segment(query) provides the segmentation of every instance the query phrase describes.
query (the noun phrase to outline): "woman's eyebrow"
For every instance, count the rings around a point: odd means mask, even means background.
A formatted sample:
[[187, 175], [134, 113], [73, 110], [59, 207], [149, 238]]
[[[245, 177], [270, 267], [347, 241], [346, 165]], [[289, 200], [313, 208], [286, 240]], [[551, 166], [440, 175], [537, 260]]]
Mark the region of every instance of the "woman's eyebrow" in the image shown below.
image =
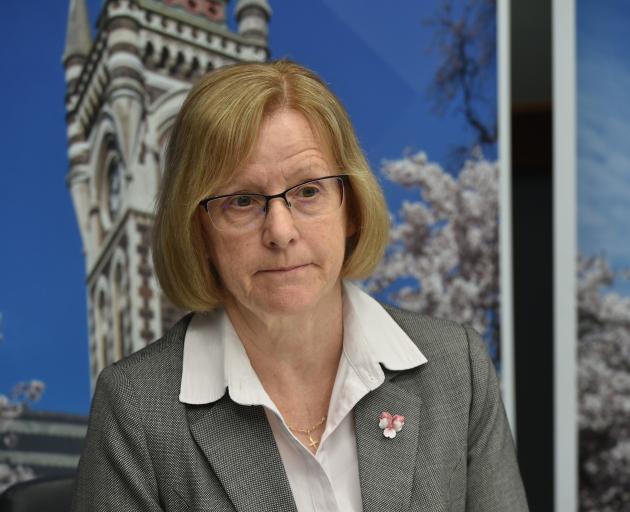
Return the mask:
[[[290, 173], [287, 179], [285, 188], [290, 188], [309, 180], [326, 176], [334, 172], [325, 166], [316, 164], [298, 167]], [[266, 189], [266, 185], [256, 182], [256, 177], [243, 177], [245, 178], [236, 179], [234, 183], [230, 184], [224, 189], [213, 195], [226, 195], [246, 193], [259, 194], [271, 194]]]
[[228, 184], [220, 189], [215, 195], [226, 195], [248, 193], [258, 193], [262, 194], [264, 186], [259, 183], [257, 183], [252, 179], [246, 179], [238, 179], [233, 182]]
[[325, 166], [319, 165], [312, 165], [300, 168], [296, 170], [292, 178], [296, 178], [291, 181], [296, 181], [296, 184], [307, 180], [320, 178], [331, 174], [333, 171]]
[[241, 188], [239, 189], [231, 189], [223, 191], [218, 192], [213, 195], [217, 196], [240, 195], [265, 195], [263, 191], [257, 191], [251, 188]]

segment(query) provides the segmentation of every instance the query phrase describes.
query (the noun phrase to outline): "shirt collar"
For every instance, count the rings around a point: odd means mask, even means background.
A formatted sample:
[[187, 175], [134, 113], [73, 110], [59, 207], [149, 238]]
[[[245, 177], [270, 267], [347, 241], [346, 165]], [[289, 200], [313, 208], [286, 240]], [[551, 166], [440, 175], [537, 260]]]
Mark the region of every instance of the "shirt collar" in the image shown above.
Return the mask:
[[[344, 340], [344, 349], [348, 355], [359, 357], [368, 355], [370, 360], [381, 364], [389, 370], [398, 371], [414, 368], [428, 361], [415, 344], [386, 311], [381, 304], [354, 284], [346, 282], [344, 286], [344, 332], [347, 336]], [[348, 343], [349, 338], [356, 342]]]
[[[227, 388], [233, 401], [245, 405], [261, 404], [276, 409], [264, 390], [228, 317], [222, 308], [209, 313], [196, 313], [189, 324], [184, 341], [182, 378], [179, 398], [181, 402], [196, 405], [214, 402], [223, 396]], [[426, 358], [412, 341], [377, 301], [361, 290], [358, 286], [344, 282], [344, 353], [349, 363], [370, 389], [375, 389], [384, 381], [381, 365], [390, 370], [398, 371], [416, 367], [427, 362]]]

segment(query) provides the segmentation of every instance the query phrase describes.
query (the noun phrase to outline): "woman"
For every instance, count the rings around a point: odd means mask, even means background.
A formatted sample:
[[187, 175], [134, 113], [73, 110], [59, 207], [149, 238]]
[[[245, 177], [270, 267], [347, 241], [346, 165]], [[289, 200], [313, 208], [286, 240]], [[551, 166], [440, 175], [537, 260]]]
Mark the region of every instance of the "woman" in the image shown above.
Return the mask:
[[96, 387], [87, 439], [79, 470], [74, 510], [273, 510], [326, 511], [431, 510], [522, 511], [527, 507], [492, 364], [478, 335], [455, 324], [383, 307], [346, 280], [366, 277], [382, 256], [388, 233], [388, 215], [381, 192], [366, 163], [349, 120], [338, 100], [313, 73], [286, 60], [272, 63], [236, 65], [212, 73], [193, 87], [171, 131], [155, 226], [154, 262], [162, 288], [175, 305], [193, 311], [156, 343], [103, 371]]

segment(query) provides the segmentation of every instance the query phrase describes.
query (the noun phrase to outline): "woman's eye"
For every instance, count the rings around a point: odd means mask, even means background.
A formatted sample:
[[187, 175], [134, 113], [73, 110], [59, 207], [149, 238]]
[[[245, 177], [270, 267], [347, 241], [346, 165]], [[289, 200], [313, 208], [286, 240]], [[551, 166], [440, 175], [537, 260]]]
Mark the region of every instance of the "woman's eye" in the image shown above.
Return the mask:
[[319, 192], [318, 188], [314, 186], [304, 186], [306, 187], [302, 187], [299, 191], [299, 197], [302, 198], [312, 198], [316, 196]]
[[251, 206], [253, 204], [253, 200], [251, 196], [243, 195], [241, 196], [236, 196], [231, 199], [230, 204], [231, 207], [243, 208]]

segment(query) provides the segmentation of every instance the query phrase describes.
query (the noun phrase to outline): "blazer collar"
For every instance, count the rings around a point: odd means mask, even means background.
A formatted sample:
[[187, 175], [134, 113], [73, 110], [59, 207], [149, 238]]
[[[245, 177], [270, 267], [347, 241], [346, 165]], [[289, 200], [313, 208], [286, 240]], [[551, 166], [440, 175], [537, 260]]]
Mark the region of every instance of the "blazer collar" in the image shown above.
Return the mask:
[[297, 512], [289, 482], [270, 426], [261, 406], [242, 406], [232, 401], [226, 393], [221, 399], [211, 404], [186, 406], [189, 427], [194, 439], [207, 458], [215, 474], [222, 484], [235, 508], [239, 512], [257, 512], [261, 510], [272, 510], [282, 512]]
[[[424, 428], [420, 397], [401, 388], [393, 380], [398, 372], [386, 372], [386, 378], [382, 385], [364, 397], [354, 408], [356, 437], [363, 508], [364, 512], [374, 512], [384, 510], [408, 510], [412, 493], [412, 487], [417, 464], [423, 464], [419, 459], [419, 434]], [[386, 438], [379, 426], [379, 415], [384, 411], [405, 416], [405, 426], [393, 439]]]

